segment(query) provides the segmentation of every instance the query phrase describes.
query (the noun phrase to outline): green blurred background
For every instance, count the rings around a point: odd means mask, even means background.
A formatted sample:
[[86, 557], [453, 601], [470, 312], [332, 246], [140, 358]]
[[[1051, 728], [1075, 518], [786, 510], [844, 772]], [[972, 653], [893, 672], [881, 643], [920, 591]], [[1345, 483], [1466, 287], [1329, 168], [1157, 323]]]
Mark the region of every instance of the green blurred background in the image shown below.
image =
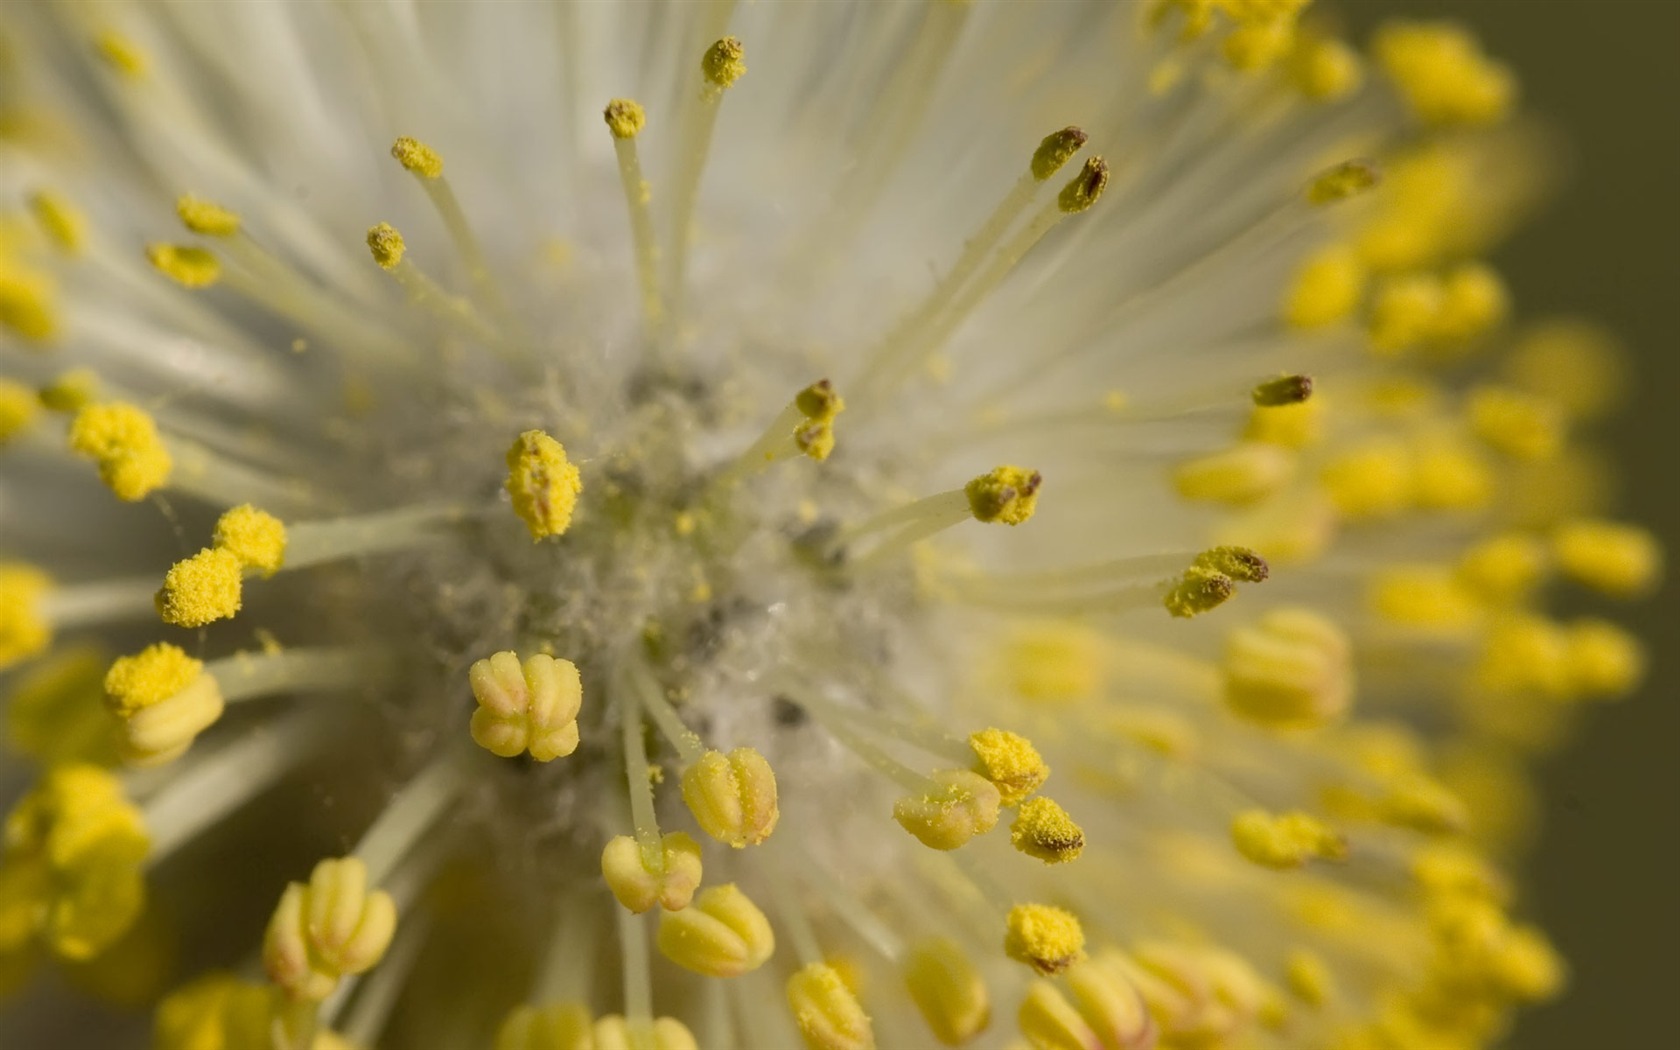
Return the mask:
[[1475, 26], [1488, 50], [1510, 62], [1522, 78], [1526, 108], [1558, 126], [1569, 144], [1569, 177], [1556, 198], [1495, 256], [1523, 313], [1581, 312], [1608, 322], [1630, 346], [1637, 367], [1635, 401], [1609, 432], [1626, 464], [1624, 504], [1628, 516], [1656, 528], [1670, 552], [1671, 581], [1659, 595], [1630, 615], [1652, 648], [1653, 666], [1646, 688], [1626, 702], [1594, 712], [1579, 736], [1540, 770], [1545, 824], [1532, 861], [1529, 907], [1569, 958], [1574, 975], [1568, 996], [1523, 1016], [1508, 1045], [1515, 1050], [1670, 1050], [1680, 1046], [1680, 587], [1673, 578], [1680, 563], [1680, 237], [1680, 3], [1675, 0], [1344, 0], [1327, 6], [1345, 18], [1357, 39], [1385, 17], [1454, 16]]

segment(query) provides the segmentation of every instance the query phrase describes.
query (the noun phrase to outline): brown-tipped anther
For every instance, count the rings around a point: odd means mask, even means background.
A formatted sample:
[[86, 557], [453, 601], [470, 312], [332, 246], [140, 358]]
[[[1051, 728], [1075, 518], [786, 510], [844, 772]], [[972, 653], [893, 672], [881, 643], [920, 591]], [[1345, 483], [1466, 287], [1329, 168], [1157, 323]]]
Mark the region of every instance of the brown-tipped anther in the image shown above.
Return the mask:
[[1031, 161], [1031, 172], [1035, 180], [1043, 182], [1055, 175], [1088, 141], [1088, 134], [1076, 126], [1070, 126], [1047, 135], [1035, 151]]
[[1101, 196], [1109, 180], [1109, 168], [1103, 157], [1092, 157], [1087, 160], [1078, 175], [1064, 187], [1059, 196], [1058, 201], [1061, 211], [1068, 214], [1076, 214], [1090, 208]]
[[1293, 374], [1280, 376], [1257, 385], [1252, 392], [1252, 398], [1255, 405], [1262, 407], [1277, 407], [1305, 402], [1312, 396], [1314, 385], [1312, 377], [1304, 374]]

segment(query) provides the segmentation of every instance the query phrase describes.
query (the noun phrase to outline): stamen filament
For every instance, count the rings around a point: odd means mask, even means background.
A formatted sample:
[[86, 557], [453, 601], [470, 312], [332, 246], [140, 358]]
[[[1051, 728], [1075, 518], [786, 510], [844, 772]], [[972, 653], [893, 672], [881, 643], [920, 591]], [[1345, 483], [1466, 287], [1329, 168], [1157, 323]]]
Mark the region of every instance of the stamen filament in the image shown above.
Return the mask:
[[505, 316], [507, 312], [506, 303], [490, 271], [481, 247], [451, 186], [445, 176], [440, 173], [433, 177], [424, 177], [417, 174], [416, 179], [432, 203], [465, 265], [474, 288], [483, 303], [499, 316]]
[[448, 532], [444, 527], [466, 520], [470, 515], [466, 509], [456, 505], [420, 505], [335, 519], [302, 522], [289, 526], [284, 569], [297, 569], [348, 558], [404, 549], [444, 538]]
[[[906, 790], [919, 795], [937, 791], [939, 787], [934, 781], [894, 758], [885, 751], [844, 724], [844, 717], [837, 714], [837, 707], [814, 692], [801, 688], [789, 690], [784, 688], [783, 692], [793, 701], [817, 717], [827, 732], [869, 766]], [[792, 683], [782, 682], [784, 687]]]
[[485, 342], [496, 342], [500, 336], [497, 330], [479, 314], [469, 301], [448, 291], [407, 258], [399, 259], [388, 271], [407, 294], [410, 302], [426, 310], [439, 320], [459, 327]]
[[285, 691], [305, 692], [345, 687], [380, 680], [389, 668], [374, 652], [355, 648], [321, 647], [292, 649], [271, 653], [240, 653], [209, 662], [203, 669], [216, 680], [224, 701], [229, 703], [262, 697]]
[[642, 917], [623, 908], [615, 908], [618, 934], [621, 948], [626, 1020], [631, 1029], [632, 1039], [646, 1032], [653, 1020], [650, 958]]
[[683, 142], [673, 184], [672, 249], [666, 273], [666, 286], [669, 290], [670, 301], [668, 334], [680, 324], [686, 297], [687, 262], [693, 231], [693, 214], [722, 99], [734, 77], [741, 75], [716, 72], [713, 57], [732, 44], [735, 66], [743, 72], [745, 67], [739, 64], [740, 42], [727, 37], [713, 45], [701, 66], [699, 91], [688, 99], [679, 114]]
[[699, 760], [706, 750], [702, 739], [685, 725], [676, 711], [663, 695], [657, 682], [645, 671], [635, 675], [637, 685], [643, 710], [652, 718], [661, 733], [679, 753], [680, 759], [685, 766]]
[[350, 1004], [342, 1023], [334, 1021], [337, 1011], [331, 1008], [337, 1003], [329, 1003], [325, 1018], [352, 1046], [372, 1046], [377, 1045], [428, 937], [432, 920], [428, 914], [422, 912], [408, 918], [400, 925], [393, 942], [378, 966], [355, 985], [359, 990]]
[[788, 877], [772, 855], [769, 861], [768, 881], [776, 906], [776, 910], [783, 922], [783, 931], [787, 934], [801, 967], [821, 963], [825, 960], [808, 916], [792, 891]]
[[475, 749], [463, 747], [434, 761], [400, 790], [364, 835], [353, 852], [366, 865], [369, 885], [378, 885], [395, 870], [398, 863], [417, 845], [463, 790], [469, 779], [469, 763], [476, 759]]
[[664, 870], [663, 848], [658, 826], [649, 767], [642, 737], [642, 722], [640, 705], [633, 691], [627, 687], [620, 692], [620, 718], [626, 780], [634, 833], [642, 851], [644, 865], [648, 871], [657, 872]]
[[156, 614], [153, 598], [157, 588], [156, 577], [133, 578], [94, 581], [57, 587], [47, 592], [40, 600], [39, 615], [57, 630], [67, 630], [103, 624], [130, 618], [152, 619]]
[[659, 285], [658, 264], [659, 253], [650, 208], [651, 192], [643, 174], [635, 138], [645, 123], [645, 115], [639, 104], [626, 100], [616, 100], [607, 107], [606, 118], [613, 137], [614, 147], [631, 227], [636, 265], [643, 303], [644, 318], [650, 337], [661, 331], [666, 318]]

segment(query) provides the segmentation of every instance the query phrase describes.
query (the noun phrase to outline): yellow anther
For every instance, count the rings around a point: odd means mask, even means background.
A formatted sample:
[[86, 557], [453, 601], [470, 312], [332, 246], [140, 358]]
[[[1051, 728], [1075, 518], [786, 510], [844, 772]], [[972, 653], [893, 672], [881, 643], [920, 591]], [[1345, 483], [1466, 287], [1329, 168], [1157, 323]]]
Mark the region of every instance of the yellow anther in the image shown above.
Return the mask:
[[774, 934], [767, 918], [737, 886], [731, 883], [703, 890], [686, 909], [662, 912], [657, 939], [662, 954], [677, 965], [704, 976], [733, 977], [755, 970], [771, 957], [775, 946]]
[[1197, 555], [1192, 564], [1193, 568], [1222, 574], [1237, 582], [1257, 583], [1263, 582], [1269, 577], [1270, 569], [1265, 559], [1254, 550], [1242, 546], [1226, 545], [1211, 548]]
[[1356, 51], [1340, 40], [1300, 32], [1286, 64], [1286, 71], [1292, 84], [1307, 98], [1316, 101], [1335, 101], [1351, 95], [1362, 86], [1364, 74], [1362, 63]]
[[396, 139], [391, 148], [391, 156], [398, 161], [404, 169], [422, 178], [433, 179], [441, 177], [443, 170], [443, 161], [440, 155], [428, 145], [411, 137], [404, 136]]
[[68, 441], [71, 450], [95, 461], [102, 479], [120, 499], [131, 502], [141, 499], [167, 482], [173, 466], [172, 458], [157, 433], [153, 418], [137, 406], [121, 402], [88, 405], [79, 410], [70, 427]]
[[1282, 870], [1300, 867], [1312, 859], [1343, 860], [1347, 855], [1346, 841], [1324, 822], [1304, 812], [1289, 812], [1275, 815], [1262, 810], [1248, 810], [1233, 818], [1230, 830], [1234, 845], [1245, 858], [1261, 866]]
[[1556, 624], [1538, 617], [1526, 615], [1509, 615], [1498, 620], [1486, 634], [1475, 674], [1476, 687], [1489, 694], [1535, 693], [1557, 699], [1567, 698], [1571, 688], [1568, 663], [1568, 643], [1566, 635]]
[[1295, 26], [1288, 18], [1266, 21], [1259, 21], [1237, 26], [1221, 41], [1221, 52], [1226, 62], [1231, 68], [1245, 72], [1253, 72], [1270, 67], [1290, 50], [1295, 36]]
[[147, 73], [150, 65], [149, 56], [137, 43], [114, 29], [107, 28], [98, 33], [92, 41], [95, 51], [111, 70], [124, 77], [133, 80], [142, 79]]
[[[275, 1026], [282, 1023], [282, 1004], [273, 985], [242, 980], [229, 973], [210, 973], [169, 994], [156, 1008], [153, 1033], [153, 1050], [237, 1050], [275, 1045]], [[352, 1045], [330, 1030], [318, 1027], [308, 1050], [353, 1050]]]
[[52, 587], [52, 580], [47, 574], [24, 562], [0, 562], [0, 669], [12, 666], [45, 649], [52, 640], [52, 626], [41, 613], [40, 601]]
[[765, 758], [754, 748], [739, 747], [727, 754], [711, 749], [682, 773], [681, 790], [685, 802], [702, 829], [715, 840], [737, 848], [762, 843], [773, 831], [779, 818], [777, 786], [773, 771]]
[[1031, 982], [1018, 1014], [1018, 1024], [1033, 1050], [1144, 1050], [1155, 1045], [1158, 1033], [1148, 1008], [1129, 973], [1110, 956], [1102, 955], [1072, 967], [1063, 978], [1065, 992], [1054, 983], [1044, 980]]
[[1330, 459], [1320, 471], [1319, 479], [1327, 496], [1343, 516], [1356, 519], [1391, 516], [1408, 508], [1412, 503], [1414, 491], [1414, 472], [1410, 450], [1403, 442], [1385, 438], [1377, 438], [1353, 446]]
[[1570, 319], [1546, 321], [1525, 332], [1503, 362], [1503, 371], [1513, 386], [1548, 399], [1573, 419], [1592, 419], [1602, 415], [1623, 400], [1628, 380], [1625, 353], [1614, 337], [1593, 323]]
[[603, 112], [604, 119], [613, 137], [620, 140], [635, 138], [646, 126], [646, 113], [642, 106], [633, 100], [620, 98], [611, 100]]
[[51, 276], [10, 263], [0, 256], [0, 324], [27, 341], [50, 342], [59, 333], [59, 317], [56, 286]]
[[1531, 460], [1552, 458], [1562, 448], [1565, 420], [1556, 406], [1543, 398], [1507, 387], [1483, 386], [1472, 391], [1468, 399], [1467, 410], [1470, 426], [1478, 437], [1496, 450], [1518, 459]]
[[231, 551], [219, 548], [206, 548], [194, 555], [175, 563], [166, 574], [162, 588], [156, 593], [155, 604], [164, 622], [177, 626], [194, 628], [232, 617], [240, 610], [242, 602], [242, 566], [239, 558]]
[[287, 539], [285, 526], [279, 519], [249, 504], [244, 504], [226, 511], [218, 518], [213, 535], [213, 547], [233, 554], [244, 569], [258, 571], [266, 577], [271, 576], [283, 566]]
[[[100, 649], [89, 644], [59, 648], [22, 674], [10, 686], [5, 718], [7, 742], [15, 750], [48, 767], [77, 761], [111, 767], [118, 761], [116, 726], [103, 704], [102, 681], [110, 662]], [[0, 595], [0, 608], [6, 599]]]
[[1644, 678], [1647, 662], [1643, 646], [1635, 636], [1612, 622], [1587, 618], [1571, 624], [1566, 633], [1566, 651], [1567, 671], [1574, 692], [1582, 696], [1602, 698], [1623, 696], [1636, 688]]
[[510, 447], [505, 457], [509, 472], [505, 486], [511, 498], [514, 511], [525, 523], [535, 541], [564, 534], [570, 526], [582, 485], [580, 472], [569, 460], [561, 443], [540, 430], [529, 430], [522, 433]]
[[1476, 339], [1504, 322], [1510, 310], [1509, 294], [1503, 280], [1493, 268], [1481, 262], [1463, 263], [1444, 276], [1439, 307], [1432, 321], [1430, 335], [1437, 340], [1449, 343], [1461, 343]]
[[[634, 1025], [622, 1015], [611, 1014], [595, 1020], [590, 1036], [591, 1041], [580, 1045], [575, 1050], [698, 1050], [698, 1044], [689, 1029], [675, 1018], [662, 1017]], [[531, 1050], [567, 1050], [550, 1044], [531, 1047]]]
[[1377, 287], [1372, 298], [1367, 326], [1372, 349], [1383, 356], [1397, 355], [1432, 337], [1446, 294], [1438, 277], [1426, 274], [1406, 274], [1385, 279]]
[[237, 213], [219, 204], [188, 194], [178, 198], [176, 204], [177, 213], [183, 224], [189, 231], [205, 236], [224, 238], [233, 236], [240, 230], [241, 220]]
[[1498, 906], [1486, 901], [1464, 898], [1440, 902], [1431, 910], [1431, 932], [1436, 951], [1431, 967], [1431, 978], [1462, 996], [1486, 994], [1532, 1001], [1546, 998], [1557, 993], [1564, 980], [1564, 964], [1544, 936], [1532, 928], [1513, 925]]
[[796, 1025], [808, 1050], [873, 1050], [876, 1044], [871, 1024], [856, 995], [833, 966], [823, 963], [813, 963], [802, 968], [790, 977], [786, 986], [788, 1004]]
[[994, 727], [971, 734], [968, 742], [976, 757], [973, 769], [997, 788], [1002, 805], [1014, 806], [1037, 790], [1049, 776], [1050, 770], [1036, 749], [1028, 739], [1015, 733]]
[[1370, 160], [1352, 159], [1333, 166], [1315, 177], [1306, 191], [1307, 200], [1313, 205], [1323, 205], [1343, 200], [1367, 191], [1381, 183], [1381, 172]]
[[41, 405], [34, 391], [25, 385], [0, 377], [0, 445], [3, 445], [30, 427], [39, 415]]
[[1178, 712], [1158, 709], [1131, 708], [1113, 712], [1106, 720], [1106, 728], [1122, 739], [1163, 757], [1171, 759], [1188, 759], [1193, 757], [1201, 746], [1201, 736], [1195, 724]]
[[1508, 900], [1511, 890], [1508, 882], [1483, 856], [1467, 845], [1451, 842], [1431, 842], [1420, 849], [1414, 857], [1411, 866], [1412, 877], [1421, 889], [1431, 897], [1471, 897], [1502, 905]]
[[264, 967], [270, 979], [295, 1000], [321, 1001], [331, 995], [343, 976], [364, 973], [379, 962], [394, 936], [397, 919], [395, 904], [387, 892], [367, 889], [367, 867], [358, 857], [321, 860], [314, 868], [309, 883], [289, 882], [265, 932], [262, 954]]
[[1320, 955], [1306, 949], [1296, 949], [1289, 954], [1285, 964], [1285, 979], [1291, 993], [1301, 1001], [1315, 1007], [1324, 1005], [1335, 995], [1334, 977], [1329, 966]]
[[1297, 460], [1290, 450], [1274, 445], [1255, 442], [1241, 442], [1228, 449], [1182, 463], [1173, 470], [1174, 488], [1186, 500], [1242, 505], [1256, 502], [1276, 492], [1292, 479]]
[[1001, 803], [1000, 792], [989, 780], [971, 770], [938, 770], [929, 777], [937, 787], [922, 795], [908, 795], [896, 800], [893, 809], [894, 819], [919, 841], [930, 848], [947, 851], [959, 848], [975, 837], [989, 832], [996, 824]]
[[1259, 407], [1271, 407], [1290, 406], [1308, 401], [1313, 394], [1314, 384], [1311, 376], [1303, 374], [1286, 374], [1256, 385], [1251, 392], [1252, 402]]
[[1497, 604], [1513, 604], [1530, 594], [1542, 580], [1549, 566], [1548, 549], [1538, 538], [1527, 534], [1514, 532], [1497, 535], [1481, 541], [1469, 548], [1458, 561], [1457, 578], [1485, 600]]
[[389, 270], [394, 269], [402, 260], [406, 250], [404, 240], [400, 232], [388, 223], [381, 222], [367, 230], [366, 241], [373, 259], [382, 269]]
[[1087, 159], [1079, 173], [1059, 192], [1058, 205], [1064, 214], [1077, 214], [1089, 209], [1100, 199], [1109, 180], [1109, 166], [1103, 158], [1099, 156]]
[[1468, 592], [1452, 570], [1431, 566], [1387, 568], [1375, 573], [1369, 586], [1369, 602], [1373, 611], [1384, 619], [1402, 626], [1449, 634], [1459, 633], [1482, 622], [1483, 610], [1475, 595]]
[[1552, 536], [1552, 547], [1560, 570], [1571, 578], [1606, 594], [1623, 598], [1640, 596], [1654, 589], [1661, 579], [1664, 559], [1661, 545], [1650, 531], [1637, 526], [1601, 520], [1576, 520], [1561, 525]]
[[1357, 252], [1346, 245], [1330, 244], [1306, 257], [1295, 271], [1283, 303], [1283, 316], [1286, 323], [1295, 328], [1307, 329], [1323, 327], [1350, 317], [1359, 305], [1365, 289], [1366, 273]]
[[220, 260], [209, 250], [197, 247], [156, 243], [148, 246], [146, 250], [148, 260], [157, 271], [185, 287], [195, 289], [208, 287], [216, 283], [221, 275]]
[[78, 368], [62, 372], [40, 389], [38, 396], [41, 404], [49, 410], [59, 412], [75, 412], [93, 402], [97, 396], [99, 388], [98, 376], [90, 369]]
[[1446, 22], [1395, 22], [1381, 27], [1373, 40], [1374, 57], [1389, 75], [1415, 116], [1426, 123], [1444, 125], [1486, 124], [1502, 119], [1510, 110], [1516, 94], [1516, 82], [1507, 68], [1483, 54], [1476, 39], [1461, 26]]
[[1413, 500], [1419, 508], [1437, 510], [1473, 510], [1485, 507], [1493, 495], [1494, 477], [1485, 455], [1474, 443], [1460, 436], [1443, 434], [1423, 434], [1412, 441]]
[[1011, 842], [1020, 852], [1049, 864], [1061, 864], [1076, 859], [1084, 848], [1085, 838], [1082, 830], [1058, 803], [1046, 797], [1037, 797], [1023, 802], [1011, 827]]
[[1004, 684], [1021, 697], [1033, 702], [1055, 704], [1087, 699], [1097, 694], [1104, 686], [1108, 661], [1105, 636], [1087, 625], [1073, 621], [1024, 624], [1012, 631], [1002, 647], [999, 662]]
[[1305, 448], [1318, 442], [1322, 436], [1324, 411], [1322, 398], [1316, 398], [1273, 407], [1257, 406], [1252, 409], [1241, 436], [1245, 442], [1258, 442], [1295, 450]]
[[203, 664], [169, 643], [155, 643], [139, 653], [114, 660], [103, 682], [108, 707], [122, 721], [124, 757], [133, 764], [145, 766], [165, 763], [181, 755], [198, 735], [218, 720], [225, 705], [216, 679], [203, 671]]
[[1460, 832], [1468, 825], [1469, 813], [1462, 800], [1438, 781], [1423, 774], [1410, 774], [1395, 779], [1376, 802], [1376, 816], [1382, 822], [1432, 835]]
[[1223, 604], [1235, 594], [1235, 583], [1230, 577], [1218, 572], [1192, 567], [1176, 580], [1163, 598], [1163, 605], [1171, 615], [1177, 618], [1190, 618], [1212, 610]]
[[1004, 948], [1008, 957], [1028, 965], [1040, 974], [1049, 975], [1062, 972], [1085, 958], [1083, 930], [1076, 916], [1064, 909], [1042, 904], [1021, 904], [1013, 906], [1008, 914]]
[[1344, 631], [1332, 621], [1306, 609], [1287, 607], [1269, 611], [1256, 624], [1236, 629], [1227, 636], [1222, 664], [1225, 704], [1236, 714], [1263, 725], [1281, 728], [1316, 727], [1340, 718], [1347, 710], [1353, 694], [1352, 647]]
[[587, 1007], [580, 1003], [556, 1003], [540, 1007], [525, 1005], [513, 1010], [499, 1026], [492, 1050], [597, 1050], [593, 1033], [593, 1020]]
[[741, 41], [734, 37], [724, 37], [715, 42], [706, 52], [702, 60], [702, 73], [708, 84], [720, 90], [730, 88], [747, 70], [744, 55], [744, 47]]
[[684, 832], [672, 832], [663, 836], [661, 843], [662, 867], [657, 871], [648, 869], [641, 846], [633, 836], [623, 835], [612, 838], [603, 851], [601, 863], [603, 876], [614, 896], [622, 906], [637, 914], [643, 913], [658, 905], [666, 910], [677, 911], [687, 907], [701, 881], [702, 875], [701, 851], [697, 842]]
[[99, 954], [126, 932], [142, 909], [145, 891], [141, 865], [151, 847], [141, 812], [126, 799], [121, 782], [110, 772], [90, 765], [73, 764], [54, 767], [7, 815], [4, 827], [4, 850], [0, 857], [0, 917], [4, 917], [6, 939], [19, 948], [33, 936], [58, 957], [83, 961]]
[[820, 462], [826, 460], [835, 445], [833, 425], [837, 415], [845, 409], [845, 402], [835, 390], [829, 380], [823, 379], [802, 390], [795, 398], [795, 406], [805, 419], [796, 428], [793, 435], [794, 442], [804, 454]]
[[1002, 522], [1012, 526], [1024, 523], [1033, 515], [1042, 481], [1042, 475], [1034, 470], [1005, 465], [997, 468], [968, 482], [964, 489], [971, 512], [976, 520], [986, 523]]
[[1029, 166], [1035, 181], [1042, 182], [1047, 181], [1063, 168], [1088, 142], [1088, 134], [1078, 126], [1069, 126], [1045, 136], [1034, 153]]
[[53, 190], [40, 190], [31, 194], [28, 203], [33, 216], [55, 246], [64, 253], [74, 256], [80, 254], [86, 242], [87, 221], [83, 212], [65, 196]]
[[478, 705], [471, 718], [470, 733], [476, 743], [499, 757], [510, 758], [528, 751], [535, 761], [545, 762], [571, 754], [579, 744], [577, 718], [582, 702], [582, 683], [575, 664], [539, 653], [521, 660], [515, 652], [504, 651], [474, 662], [469, 671], [469, 682]]
[[953, 941], [941, 938], [921, 942], [908, 951], [904, 964], [904, 978], [909, 993], [921, 1015], [940, 1042], [948, 1046], [959, 1046], [970, 1041], [988, 1026], [991, 1014], [990, 997], [984, 979], [960, 946]]

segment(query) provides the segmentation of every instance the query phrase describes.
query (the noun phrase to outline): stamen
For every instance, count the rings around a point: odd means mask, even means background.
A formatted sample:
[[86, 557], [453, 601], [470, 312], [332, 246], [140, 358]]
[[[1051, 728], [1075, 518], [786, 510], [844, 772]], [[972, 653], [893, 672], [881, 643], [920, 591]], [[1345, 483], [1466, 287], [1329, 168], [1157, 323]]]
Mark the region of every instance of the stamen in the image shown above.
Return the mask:
[[68, 256], [75, 257], [81, 255], [87, 243], [87, 222], [85, 214], [69, 199], [56, 191], [44, 189], [32, 193], [28, 200], [29, 207], [36, 220], [57, 248]]
[[496, 342], [499, 333], [477, 312], [468, 300], [449, 292], [406, 257], [406, 246], [401, 233], [387, 223], [380, 223], [368, 229], [366, 239], [373, 260], [397, 282], [407, 294], [410, 302], [421, 307], [443, 322], [456, 326], [486, 342]]
[[960, 1046], [969, 1042], [988, 1026], [991, 1015], [990, 996], [983, 977], [957, 943], [946, 938], [921, 942], [906, 957], [903, 968], [906, 986], [920, 1013], [941, 1043], [950, 1046]]
[[581, 681], [575, 664], [538, 653], [521, 660], [509, 650], [475, 662], [469, 670], [469, 679], [478, 707], [472, 715], [470, 733], [477, 744], [499, 757], [510, 758], [528, 751], [533, 759], [542, 763], [571, 754], [579, 744], [577, 717], [583, 699]]
[[819, 462], [825, 461], [834, 448], [833, 424], [836, 418], [845, 408], [845, 402], [827, 379], [822, 379], [801, 390], [775, 418], [758, 439], [717, 475], [715, 485], [721, 487], [733, 484], [762, 470], [773, 463], [801, 454]]
[[1236, 815], [1231, 825], [1231, 839], [1244, 857], [1256, 864], [1280, 870], [1300, 867], [1310, 859], [1344, 860], [1347, 854], [1347, 842], [1324, 822], [1306, 813], [1294, 812], [1274, 815], [1262, 810], [1249, 810]]
[[858, 539], [889, 528], [899, 528], [865, 556], [852, 562], [854, 569], [860, 571], [896, 555], [924, 539], [971, 518], [987, 523], [999, 522], [1012, 526], [1026, 522], [1033, 514], [1043, 477], [1036, 471], [1012, 466], [1001, 466], [970, 481], [964, 488], [940, 493], [880, 514], [838, 531], [829, 549], [840, 552]]
[[[353, 857], [323, 860], [315, 866], [308, 884], [293, 882], [286, 887], [265, 934], [262, 955], [267, 976], [294, 1000], [317, 1004], [332, 994], [343, 977], [364, 972], [374, 966], [383, 956], [396, 930], [396, 906], [387, 892], [368, 890], [370, 875], [363, 860]], [[305, 1031], [313, 1028], [313, 1015], [304, 1024]]]
[[724, 37], [710, 47], [701, 61], [701, 87], [695, 102], [683, 112], [684, 140], [673, 185], [672, 242], [673, 247], [666, 274], [666, 286], [670, 291], [670, 327], [675, 328], [681, 321], [686, 297], [687, 263], [693, 231], [693, 213], [715, 126], [716, 118], [724, 94], [746, 71], [743, 44], [735, 37]]
[[442, 159], [432, 148], [407, 136], [396, 139], [390, 153], [408, 171], [413, 174], [435, 208], [457, 250], [466, 264], [470, 280], [482, 301], [500, 316], [506, 314], [505, 303], [490, 271], [483, 252], [449, 183], [444, 176]]
[[681, 780], [682, 795], [695, 819], [711, 838], [737, 849], [760, 844], [771, 835], [780, 819], [777, 786], [772, 768], [757, 750], [749, 747], [738, 747], [726, 755], [719, 751], [707, 751], [683, 772]]
[[1017, 850], [1051, 865], [1064, 863], [1077, 859], [1085, 845], [1085, 834], [1060, 805], [1048, 798], [1038, 797], [1023, 802], [1011, 827], [1011, 841]]
[[[61, 631], [144, 617], [156, 611], [151, 598], [156, 590], [154, 579], [133, 578], [81, 583], [53, 588], [43, 593], [36, 606], [37, 614], [52, 630]], [[0, 583], [0, 593], [6, 589]]]
[[770, 958], [775, 948], [774, 932], [762, 911], [734, 884], [730, 883], [704, 890], [689, 907], [677, 912], [662, 912], [657, 938], [660, 951], [667, 959], [692, 972], [709, 977], [735, 977], [755, 970]]
[[1010, 909], [1007, 921], [1007, 932], [1004, 944], [1006, 954], [1011, 958], [1025, 963], [1043, 976], [1060, 973], [1084, 958], [1084, 935], [1078, 919], [1070, 912], [1060, 908], [1041, 904], [1019, 904]]
[[121, 402], [87, 405], [77, 413], [70, 427], [68, 441], [73, 451], [96, 462], [101, 478], [121, 500], [136, 502], [168, 482], [174, 461], [158, 435], [152, 417], [134, 405]]
[[39, 415], [42, 405], [37, 396], [28, 386], [6, 379], [0, 379], [0, 447], [3, 447], [17, 437], [28, 431]]
[[788, 1004], [797, 1026], [809, 1050], [873, 1050], [876, 1044], [869, 1016], [864, 1012], [855, 994], [832, 966], [817, 961], [808, 963], [789, 978], [786, 989]]
[[635, 139], [647, 123], [645, 112], [639, 104], [630, 99], [615, 99], [605, 108], [604, 117], [612, 136], [631, 226], [645, 321], [650, 334], [657, 334], [665, 323], [665, 312], [658, 281], [658, 249], [650, 211], [651, 191], [643, 175]]
[[505, 457], [509, 472], [504, 486], [511, 498], [514, 511], [525, 523], [535, 542], [564, 534], [570, 526], [582, 485], [578, 468], [570, 462], [562, 445], [542, 430], [528, 430], [519, 435], [509, 449]]

